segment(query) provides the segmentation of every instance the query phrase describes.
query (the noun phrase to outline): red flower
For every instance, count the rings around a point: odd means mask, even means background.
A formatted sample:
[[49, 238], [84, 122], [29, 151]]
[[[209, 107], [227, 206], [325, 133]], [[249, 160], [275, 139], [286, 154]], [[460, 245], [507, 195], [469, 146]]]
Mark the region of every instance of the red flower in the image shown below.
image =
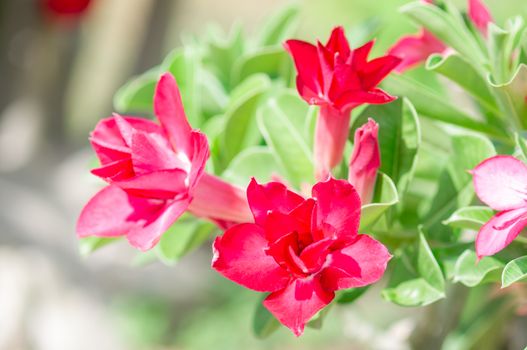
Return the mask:
[[95, 195], [84, 208], [77, 223], [77, 232], [80, 237], [91, 236], [111, 237], [125, 235], [132, 245], [142, 250], [148, 250], [156, 244], [162, 235], [179, 217], [187, 208], [199, 215], [214, 219], [229, 221], [245, 221], [250, 215], [242, 190], [204, 173], [204, 167], [209, 155], [209, 150], [206, 136], [198, 131], [192, 130], [186, 118], [177, 85], [174, 78], [168, 73], [162, 76], [157, 85], [154, 100], [155, 113], [160, 121], [160, 125], [148, 120], [132, 117], [123, 117], [117, 114], [98, 123], [90, 138], [91, 143], [102, 165], [91, 172], [111, 184]]
[[333, 167], [341, 162], [345, 143], [349, 133], [350, 112], [354, 108], [364, 103], [379, 104], [390, 102], [395, 99], [376, 86], [401, 62], [399, 58], [390, 55], [368, 60], [374, 41], [370, 41], [358, 49], [351, 50], [342, 27], [335, 27], [326, 45], [317, 42], [317, 47], [307, 42], [296, 40], [288, 40], [285, 44], [285, 48], [292, 55], [297, 71], [297, 88], [299, 93], [307, 103], [321, 106], [316, 128], [315, 143], [315, 165], [316, 179], [325, 180]]
[[41, 0], [42, 6], [44, 7], [45, 11], [55, 16], [64, 17], [77, 17], [82, 15], [87, 10], [90, 5], [92, 1], [90, 0]]
[[350, 183], [355, 187], [360, 196], [362, 203], [366, 204], [371, 202], [374, 190], [378, 170], [380, 166], [380, 155], [378, 139], [378, 125], [373, 119], [369, 119], [368, 122], [356, 130], [354, 138], [353, 152], [351, 158], [349, 166], [349, 174], [348, 178]]
[[222, 275], [243, 286], [259, 292], [271, 292], [263, 304], [278, 320], [298, 336], [302, 334], [306, 323], [319, 311], [332, 301], [337, 290], [364, 286], [378, 281], [384, 273], [387, 263], [391, 256], [383, 245], [367, 235], [358, 234], [361, 204], [358, 194], [348, 182], [331, 178], [312, 187], [312, 198], [307, 199], [287, 189], [283, 184], [274, 182], [261, 185], [252, 180], [247, 189], [247, 197], [256, 223], [246, 223], [233, 226], [214, 241], [214, 255], [212, 266]]
[[388, 53], [402, 59], [401, 63], [397, 66], [396, 71], [401, 73], [413, 67], [426, 61], [429, 56], [435, 53], [444, 53], [448, 47], [427, 30], [422, 29], [420, 33], [416, 35], [409, 35], [401, 37], [394, 46], [389, 49]]
[[468, 15], [471, 20], [479, 31], [486, 37], [487, 35], [487, 28], [489, 23], [493, 22], [492, 16], [487, 8], [482, 1], [478, 0], [468, 0]]

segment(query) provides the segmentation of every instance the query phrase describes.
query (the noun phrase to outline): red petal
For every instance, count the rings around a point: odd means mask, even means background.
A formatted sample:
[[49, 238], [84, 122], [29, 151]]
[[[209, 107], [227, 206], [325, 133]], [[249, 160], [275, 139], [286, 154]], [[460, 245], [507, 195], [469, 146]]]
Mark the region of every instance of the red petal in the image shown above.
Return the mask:
[[359, 196], [353, 186], [346, 181], [330, 178], [328, 181], [317, 183], [312, 190], [312, 195], [317, 201], [315, 212], [316, 217], [315, 222], [316, 230], [321, 230], [326, 237], [353, 237], [357, 235], [360, 220], [361, 204]]
[[270, 210], [287, 214], [304, 201], [304, 198], [293, 192], [288, 190], [286, 186], [277, 182], [270, 182], [264, 185], [259, 185], [253, 177], [247, 189], [247, 194], [248, 202], [257, 224], [264, 226], [265, 218]]
[[369, 91], [349, 91], [345, 93], [335, 100], [335, 106], [340, 109], [343, 109], [355, 107], [364, 103], [375, 104], [382, 104], [389, 103], [397, 98], [388, 94], [380, 89], [376, 88]]
[[270, 292], [279, 290], [285, 287], [289, 280], [289, 274], [279, 266], [273, 258], [266, 254], [268, 243], [264, 236], [263, 229], [257, 225], [253, 224], [240, 224], [230, 228], [221, 236], [216, 239], [213, 246], [214, 255], [212, 267], [227, 278], [250, 289], [262, 292]]
[[196, 185], [204, 173], [205, 166], [210, 154], [208, 142], [206, 135], [199, 131], [192, 131], [191, 136], [191, 142], [192, 148], [190, 160], [191, 160], [191, 166], [189, 174], [189, 187], [192, 188]]
[[181, 97], [180, 92], [175, 79], [170, 73], [164, 73], [161, 77], [156, 87], [154, 98], [154, 111], [162, 126], [168, 135], [168, 137], [176, 151], [182, 151], [188, 155], [191, 147], [190, 138], [191, 128], [185, 114]]
[[351, 53], [348, 41], [345, 35], [343, 27], [339, 26], [333, 29], [330, 37], [326, 45], [326, 49], [327, 49], [334, 54], [338, 52], [339, 59], [343, 60], [343, 62], [347, 60]]
[[122, 158], [122, 159], [106, 164], [101, 167], [91, 170], [91, 173], [107, 181], [120, 180], [129, 178], [135, 176], [131, 159], [129, 158]]
[[493, 255], [508, 246], [519, 234], [527, 224], [527, 208], [522, 208], [499, 212], [484, 225], [481, 228], [476, 239], [476, 252], [479, 257]]
[[172, 199], [176, 197], [180, 199], [188, 195], [188, 187], [186, 183], [187, 177], [187, 173], [180, 169], [171, 169], [169, 170], [162, 170], [118, 181], [114, 181], [115, 184], [132, 195], [141, 197], [161, 199]]
[[370, 52], [374, 44], [374, 40], [368, 42], [362, 46], [358, 48], [353, 50], [350, 56], [351, 64], [354, 70], [362, 70], [366, 64]]
[[305, 325], [315, 314], [327, 305], [334, 299], [334, 292], [324, 290], [317, 277], [309, 277], [304, 279], [298, 279], [289, 284], [285, 289], [270, 294], [263, 302], [264, 306], [284, 325], [290, 329], [297, 337], [303, 333]]
[[493, 21], [492, 15], [488, 9], [481, 0], [468, 0], [468, 13], [469, 17], [476, 26], [481, 33], [486, 36], [487, 34], [487, 28], [489, 23]]
[[327, 260], [331, 263], [321, 274], [321, 282], [324, 287], [330, 290], [336, 290], [360, 287], [368, 285], [377, 282], [383, 275], [386, 269], [387, 264], [391, 257], [386, 247], [379, 242], [367, 235], [359, 235], [357, 240], [341, 249], [331, 253]]
[[527, 166], [522, 162], [511, 156], [496, 156], [485, 160], [481, 163], [472, 171], [475, 190], [480, 200], [496, 210], [506, 210], [519, 208], [527, 206]]
[[284, 44], [285, 49], [289, 52], [293, 59], [296, 69], [298, 73], [298, 77], [302, 80], [303, 84], [316, 94], [320, 91], [320, 85], [318, 81], [320, 68], [318, 54], [316, 47], [309, 43], [298, 40], [287, 40]]
[[366, 90], [372, 89], [376, 86], [401, 63], [401, 58], [391, 55], [387, 56], [379, 57], [369, 62], [359, 74], [361, 78], [363, 86]]
[[160, 170], [176, 169], [176, 168], [184, 170], [188, 172], [190, 169], [190, 159], [184, 154], [177, 155], [174, 151], [166, 138], [160, 135], [154, 134], [149, 134], [142, 132], [134, 132], [131, 138], [132, 162], [133, 160], [134, 170], [138, 175], [152, 172]]

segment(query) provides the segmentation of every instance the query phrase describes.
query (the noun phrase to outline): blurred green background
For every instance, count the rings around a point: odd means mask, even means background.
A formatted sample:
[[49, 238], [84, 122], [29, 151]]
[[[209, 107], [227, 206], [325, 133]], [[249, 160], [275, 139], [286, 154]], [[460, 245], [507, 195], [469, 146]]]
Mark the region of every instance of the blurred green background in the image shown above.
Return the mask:
[[[203, 35], [209, 25], [215, 24], [226, 30], [238, 22], [250, 33], [254, 33], [265, 18], [291, 2], [284, 0], [253, 1], [233, 0], [214, 1], [208, 0], [95, 0], [82, 18], [64, 23], [43, 14], [36, 0], [1, 0], [0, 6], [0, 207], [0, 349], [12, 350], [23, 349], [218, 349], [407, 349], [410, 334], [426, 309], [403, 309], [381, 300], [378, 288], [371, 288], [359, 302], [347, 307], [334, 307], [321, 330], [308, 329], [302, 338], [296, 339], [284, 328], [263, 341], [252, 335], [252, 314], [261, 295], [240, 288], [210, 270], [211, 253], [208, 244], [171, 267], [139, 255], [124, 243], [110, 246], [88, 257], [79, 255], [74, 229], [74, 223], [82, 205], [96, 191], [98, 184], [88, 173], [91, 156], [87, 140], [88, 133], [99, 119], [112, 113], [113, 93], [131, 77], [159, 64], [167, 53], [180, 44], [185, 35]], [[401, 34], [418, 30], [396, 10], [408, 0], [306, 0], [297, 2], [301, 9], [300, 38], [325, 40], [334, 25], [351, 27], [374, 18], [381, 24], [375, 53], [380, 53], [394, 43]], [[527, 0], [486, 0], [498, 23], [513, 15], [527, 15]], [[459, 6], [464, 7], [466, 2], [458, 0]]]

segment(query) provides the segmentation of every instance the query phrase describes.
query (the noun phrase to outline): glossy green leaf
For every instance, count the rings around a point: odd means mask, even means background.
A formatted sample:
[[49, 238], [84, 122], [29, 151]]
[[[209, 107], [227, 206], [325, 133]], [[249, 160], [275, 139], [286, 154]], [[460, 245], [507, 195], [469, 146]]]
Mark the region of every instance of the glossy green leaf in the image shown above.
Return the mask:
[[490, 280], [499, 280], [499, 273], [503, 267], [503, 263], [496, 259], [491, 257], [485, 257], [478, 262], [477, 254], [471, 249], [465, 250], [458, 259], [454, 268], [453, 281], [455, 282], [459, 282], [469, 287], [473, 287]]
[[525, 23], [522, 17], [518, 16], [510, 19], [505, 23], [505, 29], [499, 27], [494, 23], [489, 24], [488, 33], [488, 47], [490, 62], [492, 69], [492, 81], [498, 84], [503, 84], [510, 80], [518, 64], [519, 56], [517, 53], [520, 49], [521, 39], [526, 29]]
[[364, 109], [354, 120], [351, 129], [350, 137], [352, 141], [355, 130], [367, 122], [368, 118], [374, 119], [379, 125], [379, 138], [381, 158], [381, 165], [380, 170], [391, 178], [395, 184], [400, 196], [402, 197], [413, 175], [415, 168], [418, 150], [421, 140], [419, 124], [416, 113], [411, 103], [406, 99], [399, 99], [391, 103], [380, 105], [371, 105]]
[[82, 256], [87, 256], [99, 249], [109, 244], [117, 242], [121, 237], [112, 238], [100, 237], [91, 236], [91, 237], [80, 238], [78, 241], [79, 247], [79, 251]]
[[237, 60], [233, 69], [234, 82], [238, 82], [243, 80], [254, 74], [264, 73], [273, 79], [283, 76], [288, 76], [288, 73], [291, 67], [291, 61], [286, 51], [281, 47], [270, 47], [261, 49], [256, 52], [242, 56]]
[[367, 204], [362, 206], [361, 213], [360, 231], [364, 232], [372, 225], [392, 206], [398, 203], [399, 199], [396, 188], [393, 182], [386, 174], [380, 173], [377, 179], [374, 197], [372, 203]]
[[265, 297], [258, 302], [253, 318], [252, 327], [253, 325], [253, 331], [256, 336], [260, 338], [265, 338], [277, 330], [281, 326], [278, 320], [263, 306], [262, 302]]
[[490, 208], [482, 206], [470, 206], [468, 207], [464, 207], [457, 210], [447, 219], [443, 221], [443, 225], [448, 225], [454, 228], [468, 229], [477, 231], [484, 224], [494, 215], [494, 211]]
[[308, 146], [302, 134], [295, 125], [294, 118], [299, 117], [287, 114], [290, 107], [290, 103], [288, 99], [278, 97], [270, 97], [258, 108], [257, 115], [258, 124], [260, 131], [271, 150], [277, 161], [285, 172], [286, 178], [291, 183], [299, 189], [302, 183], [312, 183], [314, 170], [311, 150]]
[[299, 11], [298, 6], [292, 5], [290, 6], [286, 6], [277, 13], [268, 17], [267, 22], [262, 26], [258, 41], [259, 46], [265, 47], [266, 46], [280, 46], [284, 41], [292, 36], [296, 28], [298, 23]]
[[117, 112], [124, 113], [136, 112], [149, 113], [153, 113], [153, 98], [156, 84], [159, 77], [159, 68], [155, 68], [139, 76], [135, 77], [130, 80], [118, 90], [114, 96], [113, 104]]
[[271, 84], [268, 78], [264, 75], [254, 75], [239, 85], [233, 93], [231, 100], [225, 116], [226, 121], [222, 139], [222, 146], [221, 155], [222, 159], [226, 165], [242, 150], [247, 147], [257, 145], [261, 139], [256, 125], [256, 111], [262, 95], [267, 92]]
[[502, 275], [502, 288], [506, 288], [516, 282], [524, 280], [527, 278], [527, 256], [524, 256], [513, 260], [508, 263], [503, 270]]
[[447, 98], [419, 82], [406, 76], [400, 75], [390, 75], [383, 83], [386, 90], [398, 96], [404, 96], [411, 100], [417, 111], [421, 116], [446, 123], [459, 126], [467, 129], [485, 133], [494, 137], [502, 139], [507, 137], [500, 130], [481, 121], [454, 106]]
[[352, 303], [361, 297], [370, 287], [371, 286], [367, 286], [363, 287], [353, 288], [349, 289], [340, 291], [337, 293], [337, 297], [336, 299], [337, 303], [342, 304], [348, 304]]
[[382, 292], [382, 296], [387, 300], [402, 306], [425, 306], [445, 297], [444, 293], [441, 292], [431, 286], [422, 278], [418, 278], [406, 281], [393, 288], [384, 289]]
[[452, 153], [446, 168], [439, 179], [439, 186], [424, 219], [424, 226], [430, 233], [431, 237], [438, 240], [451, 242], [455, 240], [456, 236], [452, 234], [451, 230], [441, 222], [447, 219], [459, 208], [470, 205], [474, 197], [474, 189], [472, 183], [472, 176], [467, 172], [476, 166], [482, 161], [496, 154], [493, 144], [487, 138], [477, 135], [467, 134], [465, 135], [455, 135], [451, 137], [452, 149]]
[[212, 223], [198, 220], [189, 216], [184, 216], [175, 223], [164, 233], [155, 249], [157, 254], [161, 260], [167, 264], [172, 264], [178, 261], [184, 256], [198, 247], [205, 241], [211, 237], [211, 233], [215, 227]]
[[256, 178], [258, 182], [263, 183], [271, 181], [273, 176], [283, 173], [272, 152], [267, 146], [254, 146], [246, 149], [239, 153], [232, 161], [222, 176], [226, 180], [245, 188], [252, 177]]

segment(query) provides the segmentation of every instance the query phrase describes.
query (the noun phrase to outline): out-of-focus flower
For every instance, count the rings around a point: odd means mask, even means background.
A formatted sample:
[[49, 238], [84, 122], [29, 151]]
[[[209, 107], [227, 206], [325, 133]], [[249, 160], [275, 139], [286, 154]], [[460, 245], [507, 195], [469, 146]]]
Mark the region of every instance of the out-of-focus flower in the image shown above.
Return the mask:
[[402, 37], [389, 49], [388, 53], [401, 58], [401, 63], [394, 69], [398, 72], [401, 73], [413, 67], [426, 61], [429, 56], [435, 53], [442, 53], [447, 50], [447, 46], [444, 44], [426, 29], [422, 29], [417, 35], [407, 35]]
[[367, 235], [358, 234], [361, 205], [357, 192], [347, 181], [331, 179], [315, 184], [312, 189], [312, 197], [307, 199], [287, 189], [283, 184], [274, 182], [261, 185], [252, 180], [247, 189], [247, 197], [256, 223], [246, 223], [233, 226], [215, 240], [212, 266], [225, 277], [252, 290], [271, 293], [262, 303], [283, 325], [290, 328], [297, 337], [302, 334], [306, 323], [319, 311], [332, 301], [336, 290], [358, 287], [372, 284], [381, 278], [391, 257], [385, 246]]
[[85, 13], [89, 7], [93, 0], [41, 0], [41, 5], [46, 13], [53, 16], [61, 18], [75, 18], [79, 17]]
[[228, 222], [246, 221], [250, 214], [241, 189], [232, 186], [215, 177], [204, 173], [204, 166], [210, 154], [206, 137], [203, 133], [191, 129], [184, 112], [180, 94], [175, 79], [167, 72], [160, 79], [156, 88], [154, 100], [154, 111], [161, 125], [148, 120], [117, 115], [100, 121], [91, 135], [90, 141], [102, 165], [91, 172], [110, 184], [96, 194], [83, 209], [77, 224], [77, 232], [80, 237], [90, 236], [111, 237], [125, 235], [132, 245], [142, 250], [148, 250], [156, 244], [164, 232], [188, 209], [197, 215]]
[[348, 178], [350, 183], [354, 186], [358, 193], [363, 204], [367, 204], [371, 202], [374, 190], [378, 170], [380, 166], [380, 155], [378, 139], [378, 125], [373, 119], [367, 120], [369, 121], [355, 131], [353, 150], [349, 166], [349, 174]]
[[336, 27], [325, 46], [318, 41], [316, 46], [306, 42], [297, 40], [287, 40], [284, 46], [293, 58], [297, 72], [297, 88], [299, 93], [307, 103], [321, 106], [315, 133], [315, 173], [317, 180], [325, 180], [333, 167], [341, 162], [345, 144], [349, 131], [350, 113], [352, 109], [364, 103], [379, 104], [390, 102], [396, 99], [376, 86], [401, 62], [399, 58], [389, 55], [370, 60], [367, 59], [374, 43], [372, 40], [359, 48], [351, 50], [342, 27]]
[[517, 159], [511, 156], [495, 156], [482, 162], [471, 172], [476, 193], [480, 200], [493, 209], [500, 211], [481, 227], [476, 239], [476, 252], [479, 258], [492, 255], [500, 251], [509, 245], [520, 233], [527, 224], [527, 166]]
[[490, 12], [483, 2], [479, 0], [468, 0], [468, 15], [471, 20], [479, 31], [485, 36], [487, 36], [489, 22], [490, 23], [494, 21]]

